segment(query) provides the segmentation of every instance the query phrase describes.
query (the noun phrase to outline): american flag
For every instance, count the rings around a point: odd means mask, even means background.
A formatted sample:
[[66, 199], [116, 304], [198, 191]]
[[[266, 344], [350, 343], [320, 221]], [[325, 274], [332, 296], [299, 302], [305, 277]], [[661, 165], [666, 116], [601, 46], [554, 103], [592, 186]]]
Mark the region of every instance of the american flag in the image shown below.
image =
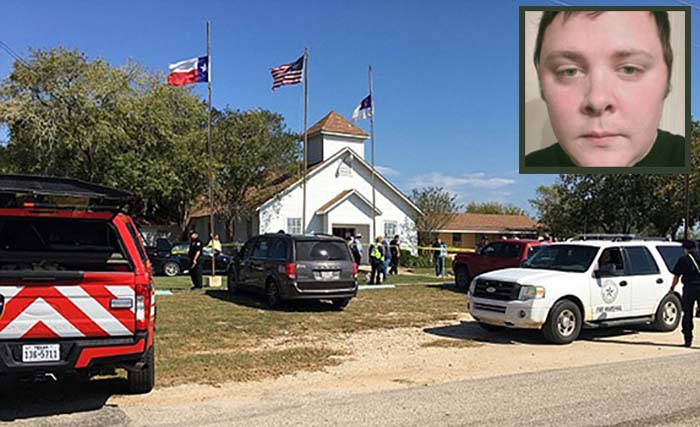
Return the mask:
[[301, 83], [304, 64], [304, 55], [291, 64], [284, 64], [271, 69], [271, 74], [273, 78], [273, 84], [272, 89], [273, 91], [283, 85], [292, 85]]

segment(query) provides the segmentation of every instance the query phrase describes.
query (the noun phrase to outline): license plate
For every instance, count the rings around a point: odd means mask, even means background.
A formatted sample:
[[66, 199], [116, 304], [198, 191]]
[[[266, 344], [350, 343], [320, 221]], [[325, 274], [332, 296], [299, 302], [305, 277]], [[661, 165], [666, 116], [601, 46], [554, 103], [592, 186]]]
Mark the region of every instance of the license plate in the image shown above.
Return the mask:
[[320, 279], [323, 280], [330, 280], [337, 279], [339, 278], [339, 274], [338, 272], [330, 271], [321, 271], [320, 274]]
[[45, 362], [60, 361], [60, 349], [59, 344], [50, 344], [48, 345], [22, 345], [22, 361], [26, 363], [37, 362]]

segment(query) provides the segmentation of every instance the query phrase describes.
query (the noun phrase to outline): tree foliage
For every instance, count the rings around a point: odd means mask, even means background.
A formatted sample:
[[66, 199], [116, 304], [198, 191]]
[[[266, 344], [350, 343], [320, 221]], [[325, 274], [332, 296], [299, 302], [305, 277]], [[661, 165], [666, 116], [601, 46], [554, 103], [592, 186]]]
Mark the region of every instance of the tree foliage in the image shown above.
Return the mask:
[[521, 208], [512, 204], [502, 204], [498, 202], [469, 202], [464, 211], [466, 213], [492, 214], [513, 215], [518, 215], [527, 216], [527, 213]]
[[416, 218], [416, 230], [418, 233], [419, 244], [424, 245], [431, 241], [435, 232], [447, 225], [461, 209], [461, 205], [456, 203], [456, 196], [446, 191], [441, 187], [431, 187], [433, 186], [420, 189], [413, 189], [410, 198], [421, 210], [425, 214]]
[[217, 203], [221, 204], [220, 212], [226, 220], [229, 239], [233, 239], [236, 222], [248, 214], [250, 206], [245, 203], [251, 192], [260, 191], [273, 178], [299, 170], [299, 135], [288, 131], [281, 115], [264, 110], [240, 111], [226, 110], [216, 116], [213, 134], [213, 146], [217, 162]]
[[[556, 234], [564, 236], [569, 236], [580, 233], [635, 233], [659, 236], [675, 236], [685, 217], [684, 175], [560, 175], [554, 185], [537, 187], [536, 198], [530, 201], [538, 213], [540, 221]], [[690, 201], [690, 224], [696, 224], [700, 218], [700, 173], [697, 167], [700, 158], [700, 134], [698, 122], [693, 122], [691, 144]]]
[[135, 195], [132, 210], [137, 215], [148, 218], [165, 218], [179, 222], [184, 227], [195, 196], [201, 192], [206, 180], [200, 161], [204, 148], [205, 106], [189, 89], [173, 88], [164, 84], [162, 75], [150, 74], [131, 62], [122, 67], [113, 67], [103, 60], [90, 60], [80, 52], [58, 48], [32, 51], [27, 62], [15, 62], [11, 74], [0, 86], [0, 122], [8, 127], [10, 136], [7, 146], [0, 150], [0, 168], [6, 172], [73, 177], [129, 190]]

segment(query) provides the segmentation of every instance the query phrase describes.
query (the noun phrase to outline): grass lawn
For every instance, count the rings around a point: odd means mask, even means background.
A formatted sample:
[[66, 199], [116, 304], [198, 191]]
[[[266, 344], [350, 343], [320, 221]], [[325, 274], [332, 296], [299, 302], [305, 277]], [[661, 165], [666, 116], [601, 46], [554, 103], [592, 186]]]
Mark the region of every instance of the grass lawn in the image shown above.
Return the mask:
[[361, 291], [343, 312], [332, 311], [330, 304], [311, 302], [290, 304], [285, 310], [273, 311], [263, 309], [260, 297], [243, 293], [230, 298], [224, 287], [195, 292], [181, 289], [183, 285], [189, 288], [188, 276], [173, 278], [156, 278], [156, 287], [174, 289], [173, 295], [157, 297], [157, 320], [156, 347], [158, 386], [164, 386], [195, 382], [215, 384], [227, 381], [241, 381], [278, 376], [301, 370], [317, 370], [336, 363], [340, 353], [323, 345], [323, 338], [340, 333], [348, 333], [365, 330], [427, 325], [437, 321], [455, 319], [455, 313], [464, 311], [465, 295], [442, 285], [421, 285]]
[[[435, 278], [434, 271], [430, 271], [434, 274], [425, 274], [422, 271], [411, 274], [401, 274], [397, 276], [389, 275], [385, 284], [417, 284], [440, 283], [443, 279]], [[192, 286], [191, 280], [188, 274], [174, 277], [156, 276], [154, 282], [157, 289], [166, 290], [164, 289], [175, 290], [189, 290]], [[360, 270], [359, 284], [365, 284], [364, 277], [367, 271]], [[226, 277], [221, 275], [223, 288], [226, 288]]]

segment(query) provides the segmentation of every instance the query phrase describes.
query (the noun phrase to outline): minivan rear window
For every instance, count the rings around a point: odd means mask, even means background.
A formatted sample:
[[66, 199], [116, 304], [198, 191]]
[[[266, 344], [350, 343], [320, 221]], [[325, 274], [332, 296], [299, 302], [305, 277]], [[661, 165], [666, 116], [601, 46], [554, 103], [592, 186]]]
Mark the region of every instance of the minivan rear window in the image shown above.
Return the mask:
[[328, 241], [297, 241], [295, 244], [297, 261], [347, 261], [351, 260], [349, 250], [347, 246], [344, 242]]
[[131, 271], [131, 265], [123, 251], [116, 231], [111, 222], [107, 220], [22, 217], [0, 217], [0, 271], [26, 270], [39, 271]]

